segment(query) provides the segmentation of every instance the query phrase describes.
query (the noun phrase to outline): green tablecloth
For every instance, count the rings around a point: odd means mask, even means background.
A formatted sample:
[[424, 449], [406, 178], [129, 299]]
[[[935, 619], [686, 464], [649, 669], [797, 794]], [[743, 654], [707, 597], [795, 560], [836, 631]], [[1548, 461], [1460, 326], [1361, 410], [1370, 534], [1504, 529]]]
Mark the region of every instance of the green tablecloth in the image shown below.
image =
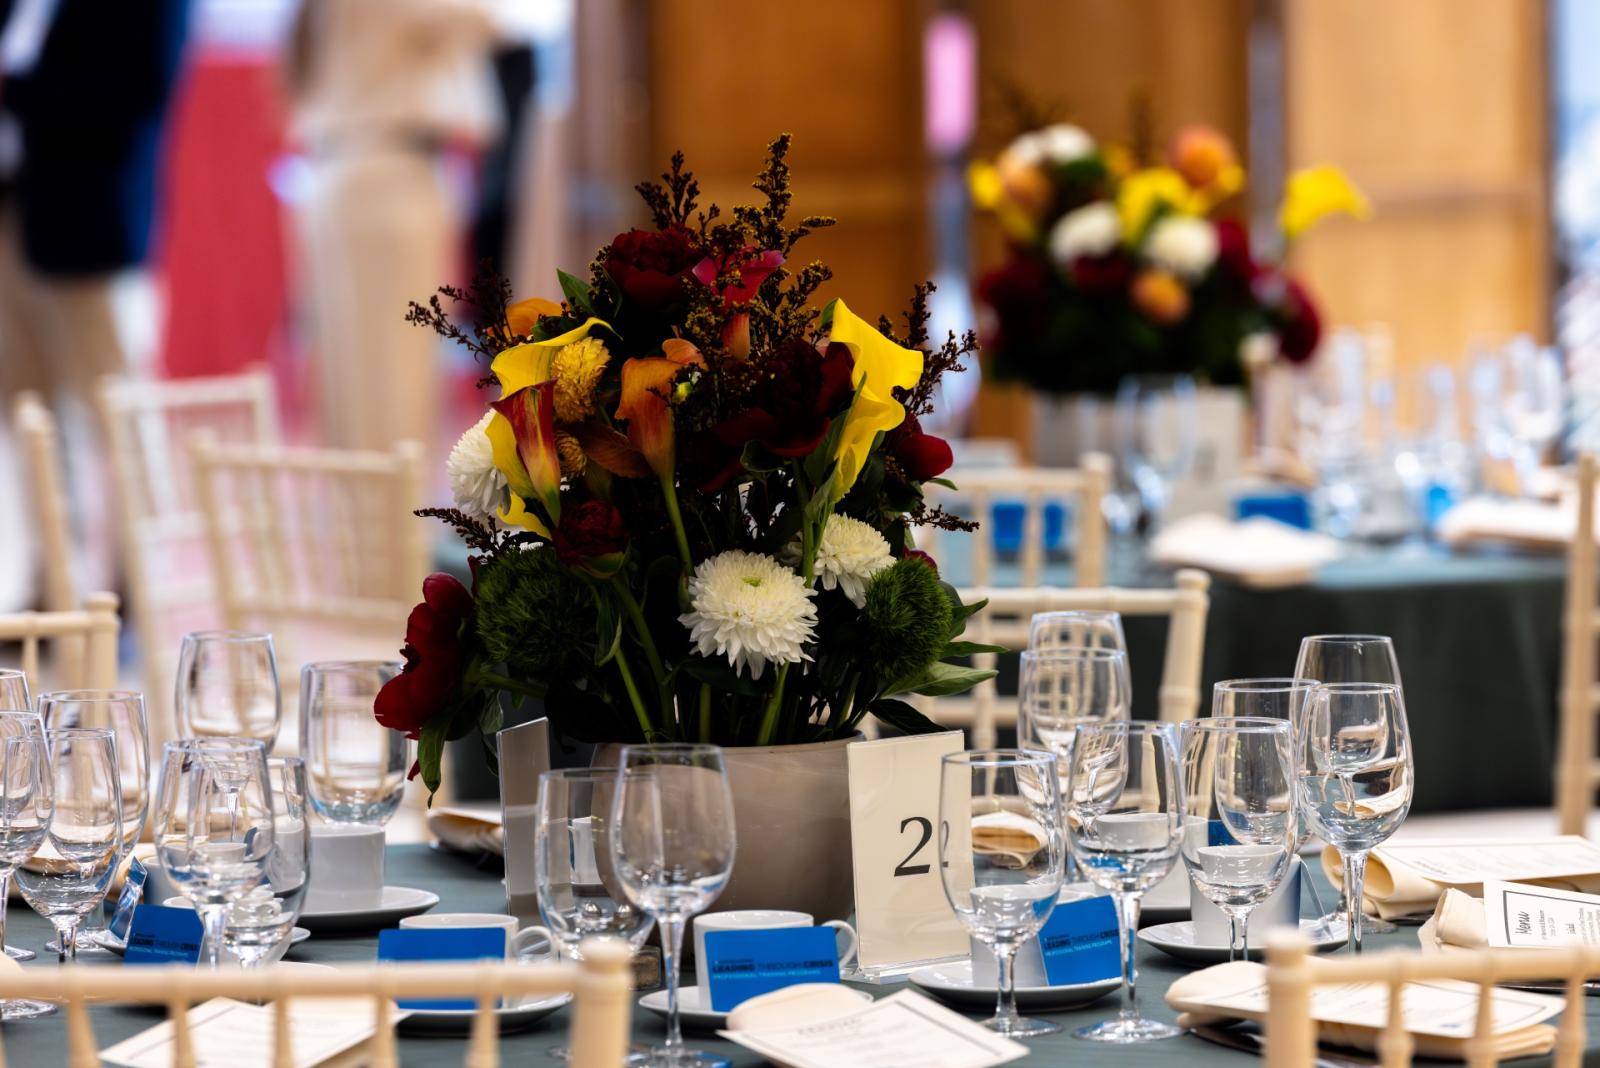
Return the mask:
[[[1189, 1067], [1261, 1064], [1257, 1057], [1212, 1045], [1191, 1036], [1130, 1048], [1107, 1048], [1075, 1040], [1065, 1033], [1025, 1041], [1034, 1053], [1019, 1064], [1105, 1066], [1184, 1065]], [[398, 846], [389, 849], [388, 880], [392, 885], [423, 887], [441, 895], [440, 911], [503, 911], [503, 891], [497, 877], [479, 871], [468, 861], [418, 846]], [[24, 1068], [54, 1068], [66, 1065], [65, 1030], [59, 1016], [4, 1025], [3, 1034], [7, 1063]], [[503, 1036], [502, 1063], [509, 1065], [561, 1063], [547, 1056], [548, 1049], [564, 1039], [566, 1016], [564, 1010], [524, 1033]], [[293, 951], [290, 959], [331, 963], [375, 960], [376, 934], [357, 937], [316, 936]], [[1188, 968], [1140, 944], [1141, 996], [1149, 1015], [1172, 1019], [1162, 1000], [1166, 987]], [[154, 1011], [99, 1006], [90, 1012], [101, 1049], [155, 1024], [161, 1017]], [[460, 1066], [466, 1051], [465, 1038], [402, 1038], [398, 1047], [405, 1066]], [[46, 922], [22, 907], [14, 907], [10, 919], [10, 944], [38, 949], [50, 937]], [[1111, 996], [1085, 1009], [1050, 1015], [1068, 1030], [1115, 1014], [1118, 996]], [[695, 1045], [725, 1053], [740, 1068], [764, 1064], [762, 1058], [713, 1036], [692, 1035]], [[1590, 998], [1587, 1016], [1590, 1052], [1584, 1063], [1600, 1065], [1600, 998]], [[659, 1042], [663, 1030], [655, 1017], [635, 1007], [634, 1030], [637, 1042]], [[1398, 934], [1369, 940], [1373, 948], [1417, 945], [1415, 928], [1403, 928]], [[123, 966], [118, 960], [101, 957], [95, 966]], [[52, 954], [48, 960], [27, 967], [55, 967]], [[867, 988], [883, 994], [902, 987]], [[1537, 1065], [1549, 1060], [1532, 1059], [1515, 1063]]]

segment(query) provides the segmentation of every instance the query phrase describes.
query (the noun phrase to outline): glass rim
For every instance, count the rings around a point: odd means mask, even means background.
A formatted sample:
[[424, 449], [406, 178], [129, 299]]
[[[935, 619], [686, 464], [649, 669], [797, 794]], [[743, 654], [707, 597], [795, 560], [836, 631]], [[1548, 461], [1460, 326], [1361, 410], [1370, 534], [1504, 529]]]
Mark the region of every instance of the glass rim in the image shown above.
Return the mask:
[[40, 694], [36, 701], [41, 705], [49, 700], [77, 703], [104, 703], [138, 701], [143, 704], [144, 696], [142, 691], [114, 689], [82, 688], [47, 691]]
[[964, 765], [971, 768], [986, 768], [1047, 766], [1057, 762], [1056, 755], [1044, 750], [1025, 748], [992, 748], [980, 750], [970, 750], [943, 755], [940, 764], [948, 766]]
[[1302, 647], [1309, 642], [1319, 642], [1344, 644], [1377, 643], [1393, 644], [1392, 637], [1387, 635], [1371, 634], [1355, 634], [1323, 634], [1303, 636], [1301, 640]]
[[1289, 720], [1267, 717], [1245, 716], [1223, 716], [1221, 717], [1199, 717], [1186, 721], [1181, 725], [1184, 730], [1197, 730], [1211, 732], [1220, 732], [1224, 730], [1233, 730], [1239, 733], [1249, 733], [1256, 734], [1279, 733], [1293, 736], [1293, 726]]
[[163, 752], [175, 751], [180, 752], [201, 752], [209, 750], [238, 752], [251, 747], [258, 749], [265, 753], [266, 745], [265, 741], [239, 736], [217, 736], [213, 737], [182, 738], [169, 740], [163, 744]]
[[1338, 694], [1386, 693], [1399, 695], [1402, 689], [1401, 684], [1392, 682], [1370, 681], [1346, 681], [1344, 682], [1318, 683], [1314, 692], [1319, 691]]
[[15, 716], [26, 716], [38, 721], [42, 722], [43, 717], [36, 710], [30, 709], [0, 709], [0, 717]]
[[96, 736], [108, 738], [115, 740], [116, 735], [114, 730], [110, 728], [88, 727], [61, 727], [57, 728], [44, 728], [44, 734], [49, 738], [75, 736]]
[[403, 670], [405, 665], [403, 660], [374, 658], [370, 659], [336, 659], [308, 662], [301, 666], [301, 674], [304, 675], [312, 672], [331, 673], [388, 667]]
[[539, 779], [571, 779], [580, 780], [589, 778], [600, 779], [613, 779], [621, 772], [628, 769], [621, 765], [603, 765], [599, 766], [559, 768], [548, 769], [540, 773]]
[[722, 754], [723, 747], [708, 743], [673, 742], [656, 744], [647, 743], [627, 744], [622, 746], [620, 752], [624, 764], [627, 755], [634, 752], [649, 752], [673, 754], [684, 754], [694, 752], [702, 752]]
[[0, 667], [0, 678], [21, 677], [26, 678], [26, 674], [21, 668], [12, 668]]
[[1173, 728], [1177, 725], [1161, 720], [1124, 720], [1098, 720], [1081, 724], [1075, 728], [1075, 733], [1080, 735], [1086, 732], [1116, 733], [1161, 734], [1169, 736], [1175, 733]]
[[1033, 613], [1030, 617], [1030, 624], [1034, 621], [1041, 619], [1069, 617], [1088, 617], [1107, 618], [1114, 617], [1120, 620], [1122, 615], [1120, 611], [1109, 609], [1049, 609]]
[[186, 632], [182, 639], [184, 643], [195, 641], [210, 641], [232, 643], [265, 642], [272, 645], [273, 637], [272, 632], [225, 629], [211, 629]]
[[269, 769], [275, 767], [288, 768], [305, 768], [305, 759], [300, 756], [290, 755], [288, 756], [268, 756], [266, 761]]
[[1296, 676], [1284, 676], [1280, 677], [1240, 678], [1219, 681], [1214, 684], [1212, 692], [1288, 693], [1313, 689], [1321, 684], [1319, 680]]
[[1127, 651], [1116, 648], [1081, 646], [1051, 646], [1043, 649], [1021, 651], [1018, 656], [1031, 660], [1091, 661], [1100, 660], [1127, 660]]

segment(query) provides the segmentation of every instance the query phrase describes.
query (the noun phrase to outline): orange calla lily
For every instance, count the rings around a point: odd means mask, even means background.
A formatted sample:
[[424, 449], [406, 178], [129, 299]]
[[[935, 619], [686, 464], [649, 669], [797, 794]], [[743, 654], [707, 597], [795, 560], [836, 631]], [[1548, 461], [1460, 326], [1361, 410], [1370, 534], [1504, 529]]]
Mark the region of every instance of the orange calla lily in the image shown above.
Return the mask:
[[850, 490], [863, 468], [880, 433], [896, 428], [905, 418], [905, 409], [893, 395], [894, 388], [909, 389], [916, 385], [923, 372], [923, 353], [897, 345], [848, 309], [842, 300], [833, 300], [824, 312], [824, 319], [831, 319], [829, 341], [849, 347], [853, 358], [852, 380], [856, 393], [838, 441], [835, 457], [837, 465], [833, 478], [832, 495], [836, 501]]
[[[560, 519], [560, 468], [554, 428], [554, 382], [546, 382], [526, 387], [491, 405], [502, 418], [491, 421], [488, 431], [496, 467], [505, 475], [513, 497], [511, 508], [502, 513], [503, 520], [549, 535], [546, 519], [551, 525]], [[543, 507], [542, 518], [527, 506], [535, 503]]]
[[664, 357], [634, 358], [624, 362], [621, 373], [621, 397], [614, 417], [626, 421], [628, 438], [644, 457], [657, 476], [663, 479], [670, 479], [674, 465], [675, 438], [669, 399], [673, 379], [687, 366], [704, 366], [703, 358], [694, 344], [679, 339], [671, 339], [663, 344]]
[[507, 323], [512, 337], [524, 338], [532, 333], [540, 317], [547, 316], [560, 316], [564, 311], [559, 303], [544, 298], [532, 297], [509, 305], [506, 310]]

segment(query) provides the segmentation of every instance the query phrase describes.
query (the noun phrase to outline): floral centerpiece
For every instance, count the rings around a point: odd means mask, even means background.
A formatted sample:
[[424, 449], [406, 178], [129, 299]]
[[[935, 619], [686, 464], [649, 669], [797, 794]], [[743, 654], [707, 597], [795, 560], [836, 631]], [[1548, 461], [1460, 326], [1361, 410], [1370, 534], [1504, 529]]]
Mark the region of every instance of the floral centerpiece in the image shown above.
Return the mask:
[[975, 165], [970, 176], [975, 204], [996, 217], [1007, 238], [1007, 261], [979, 279], [978, 295], [989, 319], [983, 338], [988, 370], [998, 379], [1020, 381], [1047, 393], [1110, 392], [1128, 374], [1187, 373], [1224, 386], [1243, 382], [1246, 345], [1257, 338], [1270, 343], [1254, 351], [1299, 363], [1314, 355], [1320, 336], [1320, 320], [1311, 294], [1282, 267], [1288, 245], [1318, 219], [1332, 212], [1366, 215], [1368, 203], [1337, 169], [1321, 165], [1290, 175], [1274, 239], [1258, 244], [1239, 220], [1218, 213], [1244, 186], [1245, 174], [1228, 139], [1210, 128], [1190, 126], [1179, 133], [1163, 163], [1139, 167], [1121, 146], [1097, 144], [1083, 129], [1063, 124], [1031, 131], [1015, 139], [994, 162]]
[[[851, 737], [869, 714], [905, 733], [935, 729], [903, 696], [960, 692], [992, 674], [951, 663], [979, 648], [958, 638], [975, 605], [964, 605], [912, 539], [916, 524], [960, 525], [923, 501], [922, 487], [952, 463], [948, 444], [920, 430], [939, 383], [977, 344], [972, 336], [932, 342], [926, 331], [928, 285], [916, 287], [903, 325], [863, 320], [840, 299], [812, 304], [831, 276], [820, 262], [794, 266], [797, 242], [833, 220], [809, 216], [790, 226], [789, 137], [775, 139], [754, 186], [764, 201], [730, 213], [697, 206], [698, 185], [678, 154], [662, 180], [639, 185], [655, 228], [621, 233], [596, 256], [585, 277], [560, 273], [561, 300], [512, 300], [505, 283], [482, 279], [467, 291], [446, 288], [409, 317], [466, 346], [486, 362], [493, 398], [448, 459], [455, 507], [420, 512], [450, 522], [473, 550], [471, 589], [443, 573], [430, 576], [406, 629], [405, 669], [379, 693], [377, 719], [419, 740], [417, 772], [436, 791], [445, 741], [498, 729], [506, 697], [541, 696], [555, 732], [588, 742], [697, 741], [744, 747], [815, 743]], [[470, 327], [452, 320], [445, 299], [471, 308]]]

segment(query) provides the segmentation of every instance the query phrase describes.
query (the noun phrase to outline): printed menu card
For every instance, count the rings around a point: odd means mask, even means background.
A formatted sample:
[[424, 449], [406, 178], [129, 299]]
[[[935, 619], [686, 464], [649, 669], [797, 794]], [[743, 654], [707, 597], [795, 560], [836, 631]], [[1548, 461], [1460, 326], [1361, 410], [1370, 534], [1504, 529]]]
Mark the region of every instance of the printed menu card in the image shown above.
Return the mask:
[[[1539, 839], [1493, 840], [1447, 840], [1384, 844], [1371, 852], [1364, 889], [1368, 910], [1386, 918], [1431, 910], [1445, 888], [1476, 889], [1491, 881], [1550, 883], [1566, 889], [1600, 892], [1600, 846], [1579, 836], [1558, 836]], [[1342, 882], [1342, 869], [1336, 852], [1330, 847], [1323, 852], [1323, 867], [1336, 887]]]

